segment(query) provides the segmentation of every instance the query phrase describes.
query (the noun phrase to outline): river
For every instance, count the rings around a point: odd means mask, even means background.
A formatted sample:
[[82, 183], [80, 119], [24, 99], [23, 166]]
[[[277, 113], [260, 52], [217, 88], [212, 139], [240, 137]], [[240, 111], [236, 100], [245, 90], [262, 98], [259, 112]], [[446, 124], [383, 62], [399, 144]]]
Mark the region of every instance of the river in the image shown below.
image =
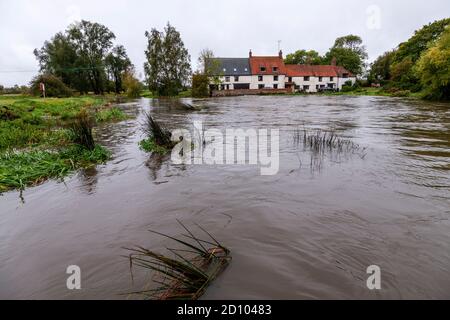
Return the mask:
[[[176, 219], [195, 229], [194, 223], [199, 223], [231, 250], [233, 258], [232, 265], [212, 284], [203, 299], [450, 299], [450, 105], [385, 97], [259, 96], [189, 101], [200, 108], [196, 111], [185, 110], [174, 100], [145, 99], [119, 106], [133, 117], [123, 122], [103, 125], [97, 129], [97, 141], [113, 150], [113, 159], [105, 165], [75, 173], [63, 181], [52, 181], [18, 192], [9, 192], [0, 196], [0, 299], [125, 299], [124, 293], [141, 288], [149, 279], [147, 273], [139, 272], [132, 285], [125, 247], [140, 246], [163, 252], [171, 242], [147, 231], [151, 229], [177, 237], [183, 232]], [[280, 166], [277, 175], [263, 176], [256, 165], [174, 165], [169, 158], [146, 154], [139, 149], [138, 143], [142, 138], [143, 111], [149, 111], [169, 128], [191, 128], [194, 121], [202, 121], [206, 128], [280, 129]], [[335, 131], [341, 137], [350, 140], [363, 151], [339, 155], [326, 154], [317, 166], [311, 164], [311, 152], [297, 145], [296, 131], [305, 129]], [[77, 264], [81, 269], [82, 289], [71, 291], [66, 288], [66, 267]], [[367, 267], [372, 265], [381, 267], [382, 289], [371, 291], [366, 287]]]

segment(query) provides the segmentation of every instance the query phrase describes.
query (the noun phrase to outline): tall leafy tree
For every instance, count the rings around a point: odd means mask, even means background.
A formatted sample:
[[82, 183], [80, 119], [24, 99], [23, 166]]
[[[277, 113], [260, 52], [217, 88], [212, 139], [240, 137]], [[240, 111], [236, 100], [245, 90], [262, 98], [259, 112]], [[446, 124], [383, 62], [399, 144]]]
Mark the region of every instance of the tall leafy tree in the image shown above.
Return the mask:
[[114, 82], [115, 92], [118, 93], [122, 92], [124, 90], [123, 85], [123, 78], [126, 72], [130, 70], [133, 66], [125, 50], [124, 46], [120, 45], [113, 48], [111, 52], [107, 55], [105, 61], [107, 68], [108, 72], [110, 76]]
[[446, 29], [446, 31], [442, 34], [441, 38], [424, 53], [418, 61], [415, 70], [421, 82], [425, 89], [426, 98], [444, 100], [450, 100], [450, 29]]
[[68, 86], [82, 92], [87, 92], [89, 88], [88, 80], [84, 71], [79, 69], [81, 61], [76, 52], [76, 47], [64, 33], [59, 32], [50, 41], [46, 41], [41, 49], [35, 49], [34, 53], [39, 63], [41, 72], [43, 73], [52, 74], [59, 78]]
[[445, 19], [439, 20], [424, 26], [419, 30], [415, 31], [414, 35], [407, 41], [400, 44], [394, 58], [394, 63], [398, 63], [407, 58], [410, 58], [414, 64], [418, 60], [424, 51], [428, 49], [430, 42], [437, 41], [443, 33], [450, 24], [450, 18]]
[[106, 77], [105, 70], [105, 58], [108, 52], [112, 48], [115, 35], [105, 26], [100, 24], [82, 20], [81, 22], [71, 25], [67, 31], [69, 39], [75, 44], [76, 52], [85, 68], [93, 90], [97, 94], [102, 94], [105, 90], [105, 81]]
[[353, 35], [349, 35], [337, 38], [333, 46], [326, 54], [324, 60], [324, 64], [330, 64], [334, 58], [337, 64], [344, 67], [348, 70], [356, 75], [360, 75], [364, 72], [365, 66], [365, 61], [367, 60], [368, 56], [367, 52], [362, 40], [359, 36]]
[[322, 64], [323, 60], [323, 59], [317, 51], [313, 50], [305, 51], [307, 50], [298, 50], [292, 54], [288, 54], [285, 59], [285, 63], [288, 64], [303, 64], [318, 65]]
[[180, 33], [172, 26], [168, 23], [163, 32], [153, 29], [145, 34], [148, 40], [147, 50], [145, 52], [147, 61], [144, 65], [144, 68], [150, 90], [155, 91], [160, 95], [165, 96], [170, 96], [177, 95], [182, 88], [187, 85], [191, 75], [190, 56], [182, 41]]
[[121, 72], [117, 69], [125, 68], [131, 64], [127, 56], [124, 48], [120, 46], [111, 51], [115, 37], [113, 33], [106, 27], [100, 24], [82, 20], [84, 21], [70, 25], [66, 31], [57, 33], [50, 41], [46, 41], [41, 49], [34, 50], [34, 53], [39, 63], [41, 73], [54, 75], [61, 79], [66, 85], [82, 93], [93, 91], [98, 94], [103, 93], [106, 86], [107, 72], [114, 79], [116, 89], [122, 86], [120, 77], [115, 77]]
[[408, 89], [414, 91], [418, 91], [422, 89], [423, 82], [420, 81], [420, 77], [414, 72], [414, 66], [421, 56], [428, 48], [432, 44], [439, 38], [450, 24], [450, 19], [443, 19], [429, 24], [416, 31], [414, 35], [407, 41], [400, 44], [393, 58], [391, 69], [392, 79], [395, 83], [395, 86], [404, 89]]

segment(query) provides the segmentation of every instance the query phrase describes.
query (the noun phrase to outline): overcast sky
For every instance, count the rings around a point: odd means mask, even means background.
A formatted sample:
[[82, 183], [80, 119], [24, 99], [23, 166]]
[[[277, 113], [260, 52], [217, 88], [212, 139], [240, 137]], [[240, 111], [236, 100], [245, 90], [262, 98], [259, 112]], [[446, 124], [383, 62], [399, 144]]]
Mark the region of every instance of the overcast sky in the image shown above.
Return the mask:
[[227, 57], [247, 57], [250, 47], [256, 55], [277, 55], [278, 39], [285, 54], [300, 49], [314, 49], [323, 54], [331, 47], [336, 37], [352, 33], [362, 36], [371, 60], [409, 38], [415, 30], [432, 21], [450, 16], [450, 0], [429, 0], [425, 1], [407, 0], [339, 0], [302, 1], [298, 0], [277, 1], [273, 0], [169, 0], [159, 1], [123, 0], [0, 0], [0, 84], [7, 86], [27, 84], [38, 68], [33, 52], [34, 48], [40, 48], [45, 40], [50, 39], [56, 32], [64, 30], [72, 22], [83, 19], [102, 23], [111, 29], [117, 37], [116, 42], [124, 45], [138, 72], [142, 74], [146, 42], [144, 31], [155, 27], [161, 30], [168, 21], [180, 31], [185, 44], [189, 51], [194, 67], [201, 48], [207, 47], [213, 50], [216, 56]]

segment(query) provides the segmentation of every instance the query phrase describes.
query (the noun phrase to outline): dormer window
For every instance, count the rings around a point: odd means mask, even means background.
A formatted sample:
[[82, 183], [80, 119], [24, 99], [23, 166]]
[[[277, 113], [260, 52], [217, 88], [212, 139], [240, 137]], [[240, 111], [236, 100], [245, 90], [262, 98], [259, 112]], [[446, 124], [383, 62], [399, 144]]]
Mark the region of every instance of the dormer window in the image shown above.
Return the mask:
[[266, 72], [266, 67], [262, 66], [260, 68], [261, 73], [262, 72]]
[[278, 72], [278, 67], [274, 67], [272, 68], [273, 72]]
[[234, 72], [237, 72], [237, 68], [234, 68]]
[[248, 68], [245, 68], [246, 73], [248, 70]]
[[226, 68], [223, 68], [223, 72], [226, 72]]

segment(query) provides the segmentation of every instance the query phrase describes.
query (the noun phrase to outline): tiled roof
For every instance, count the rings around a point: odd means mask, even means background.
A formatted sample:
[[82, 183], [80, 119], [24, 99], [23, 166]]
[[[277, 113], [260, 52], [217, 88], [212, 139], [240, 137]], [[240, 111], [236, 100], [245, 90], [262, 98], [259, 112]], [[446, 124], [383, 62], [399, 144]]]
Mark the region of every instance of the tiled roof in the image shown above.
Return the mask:
[[228, 76], [251, 75], [251, 71], [249, 62], [249, 58], [214, 58], [213, 61], [217, 61], [217, 67], [218, 71], [221, 75]]
[[344, 68], [339, 66], [327, 65], [286, 65], [287, 72], [287, 76], [292, 77], [302, 77], [306, 76], [325, 77], [342, 77], [342, 75], [346, 73], [349, 76], [353, 76], [353, 74]]
[[[251, 56], [250, 59], [251, 70], [253, 75], [271, 75], [286, 74], [286, 68], [283, 59], [278, 56]], [[265, 68], [265, 71], [261, 71], [261, 68]]]

